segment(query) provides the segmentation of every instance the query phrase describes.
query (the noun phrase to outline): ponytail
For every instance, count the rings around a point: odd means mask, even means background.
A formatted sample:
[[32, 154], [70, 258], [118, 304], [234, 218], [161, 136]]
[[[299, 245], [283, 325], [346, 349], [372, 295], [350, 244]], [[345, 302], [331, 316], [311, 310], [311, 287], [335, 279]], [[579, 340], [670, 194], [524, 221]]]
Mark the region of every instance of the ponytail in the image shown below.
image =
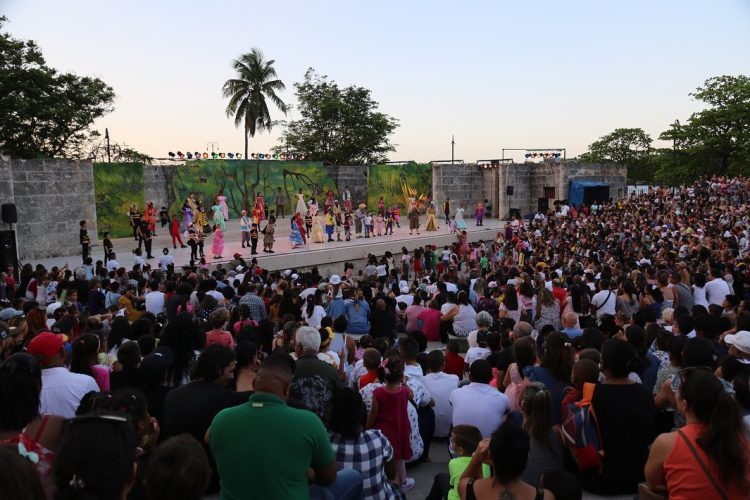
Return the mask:
[[728, 394], [719, 380], [710, 370], [693, 368], [681, 371], [682, 382], [679, 393], [699, 421], [706, 425], [706, 429], [697, 437], [696, 442], [716, 465], [721, 481], [726, 484], [735, 483], [740, 491], [747, 491], [750, 486], [747, 479], [748, 466], [747, 441], [745, 428], [738, 403]]
[[528, 432], [533, 443], [544, 447], [550, 449], [551, 447], [549, 432], [551, 425], [551, 417], [552, 400], [551, 393], [545, 389], [544, 385], [538, 382], [533, 382], [528, 384], [522, 395], [521, 402], [521, 407], [526, 418], [523, 427]]

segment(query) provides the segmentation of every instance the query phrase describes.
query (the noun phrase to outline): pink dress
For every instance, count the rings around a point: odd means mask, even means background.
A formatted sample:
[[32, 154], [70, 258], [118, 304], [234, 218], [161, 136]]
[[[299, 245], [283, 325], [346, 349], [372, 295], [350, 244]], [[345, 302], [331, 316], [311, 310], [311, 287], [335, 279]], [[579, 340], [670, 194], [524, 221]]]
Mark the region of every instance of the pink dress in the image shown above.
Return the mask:
[[212, 242], [212, 255], [217, 256], [221, 256], [223, 252], [224, 248], [224, 234], [219, 227], [214, 233], [214, 236]]
[[408, 460], [412, 458], [412, 451], [410, 441], [411, 428], [408, 417], [407, 408], [409, 401], [409, 389], [402, 385], [397, 392], [392, 392], [383, 387], [379, 387], [374, 391], [373, 396], [378, 402], [378, 413], [373, 428], [379, 429], [385, 434], [394, 449], [393, 460]]
[[226, 196], [220, 195], [216, 197], [221, 208], [222, 213], [225, 220], [229, 220], [228, 211], [228, 207], [226, 202], [227, 198]]
[[92, 373], [95, 380], [99, 387], [101, 392], [108, 392], [110, 389], [110, 371], [108, 367], [99, 364], [91, 366]]

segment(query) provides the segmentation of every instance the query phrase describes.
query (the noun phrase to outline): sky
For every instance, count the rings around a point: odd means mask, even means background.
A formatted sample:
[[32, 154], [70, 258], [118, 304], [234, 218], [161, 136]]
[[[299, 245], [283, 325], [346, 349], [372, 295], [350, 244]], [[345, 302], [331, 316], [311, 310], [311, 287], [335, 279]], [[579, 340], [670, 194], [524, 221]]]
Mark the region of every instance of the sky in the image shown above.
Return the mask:
[[[112, 139], [155, 157], [165, 157], [168, 151], [243, 151], [243, 134], [225, 114], [226, 100], [220, 95], [223, 82], [233, 76], [232, 59], [256, 47], [272, 60], [287, 90], [280, 95], [286, 103], [295, 105], [294, 88], [309, 67], [341, 84], [370, 88], [382, 111], [400, 120], [392, 139], [397, 151], [390, 153], [390, 161], [427, 161], [451, 159], [451, 137], [455, 135], [455, 158], [467, 161], [501, 158], [501, 148], [566, 148], [568, 157], [583, 153], [591, 142], [619, 127], [640, 127], [655, 138], [676, 119], [685, 120], [701, 106], [688, 95], [711, 76], [750, 74], [750, 0], [672, 0], [464, 1], [320, 1], [138, 0], [118, 1], [0, 0], [0, 14], [9, 17], [5, 28], [16, 37], [36, 40], [50, 65], [62, 71], [101, 78], [116, 91], [115, 111], [94, 123], [97, 130], [108, 128]], [[265, 152], [278, 142], [279, 129], [252, 137], [250, 151]], [[523, 152], [505, 154], [522, 160]], [[284, 119], [278, 110], [271, 118]]]

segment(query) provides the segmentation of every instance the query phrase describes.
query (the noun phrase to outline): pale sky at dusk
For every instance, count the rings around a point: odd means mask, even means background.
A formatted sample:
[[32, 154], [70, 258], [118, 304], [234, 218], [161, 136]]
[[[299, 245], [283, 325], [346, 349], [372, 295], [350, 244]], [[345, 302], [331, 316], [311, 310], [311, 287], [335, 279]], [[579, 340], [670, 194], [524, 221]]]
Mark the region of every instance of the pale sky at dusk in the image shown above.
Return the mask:
[[[343, 85], [355, 84], [370, 88], [381, 110], [401, 120], [392, 140], [398, 147], [389, 159], [425, 161], [449, 159], [451, 134], [456, 136], [456, 158], [469, 161], [499, 157], [502, 147], [567, 147], [569, 157], [584, 151], [589, 143], [618, 127], [642, 127], [655, 138], [676, 119], [684, 120], [700, 106], [687, 95], [709, 77], [722, 74], [750, 74], [750, 4], [749, 0], [507, 1], [267, 1], [103, 1], [0, 0], [0, 13], [10, 18], [5, 28], [17, 37], [37, 40], [50, 66], [82, 75], [98, 76], [114, 88], [117, 95], [115, 111], [95, 123], [99, 131], [108, 126], [112, 139], [159, 158], [171, 151], [205, 150], [209, 141], [216, 141], [222, 151], [243, 151], [243, 134], [225, 115], [220, 86], [233, 75], [231, 59], [257, 46], [274, 64], [287, 89], [281, 98], [295, 105], [293, 86], [310, 66]], [[264, 152], [277, 142], [278, 130], [252, 139], [250, 150]]]

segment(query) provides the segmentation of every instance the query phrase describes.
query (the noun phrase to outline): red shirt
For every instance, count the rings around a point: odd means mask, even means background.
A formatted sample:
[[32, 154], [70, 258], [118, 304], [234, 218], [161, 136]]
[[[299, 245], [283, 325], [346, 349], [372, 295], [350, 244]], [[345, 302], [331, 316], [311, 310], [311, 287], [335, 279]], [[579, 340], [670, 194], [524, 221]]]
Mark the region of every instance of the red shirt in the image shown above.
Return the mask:
[[423, 332], [428, 341], [438, 341], [440, 338], [440, 319], [441, 315], [439, 310], [428, 308], [419, 313], [420, 314], [416, 317], [423, 322], [422, 332]]
[[206, 340], [205, 345], [206, 347], [212, 344], [219, 344], [229, 348], [230, 349], [234, 349], [235, 345], [234, 340], [230, 332], [226, 331], [218, 330], [212, 330], [206, 333]]
[[359, 378], [359, 388], [360, 390], [369, 384], [374, 382], [377, 380], [378, 376], [377, 370], [368, 371], [368, 372]]
[[446, 352], [445, 357], [445, 367], [443, 371], [446, 373], [451, 374], [457, 375], [459, 379], [463, 379], [464, 368], [465, 364], [464, 358], [459, 355], [450, 352]]

